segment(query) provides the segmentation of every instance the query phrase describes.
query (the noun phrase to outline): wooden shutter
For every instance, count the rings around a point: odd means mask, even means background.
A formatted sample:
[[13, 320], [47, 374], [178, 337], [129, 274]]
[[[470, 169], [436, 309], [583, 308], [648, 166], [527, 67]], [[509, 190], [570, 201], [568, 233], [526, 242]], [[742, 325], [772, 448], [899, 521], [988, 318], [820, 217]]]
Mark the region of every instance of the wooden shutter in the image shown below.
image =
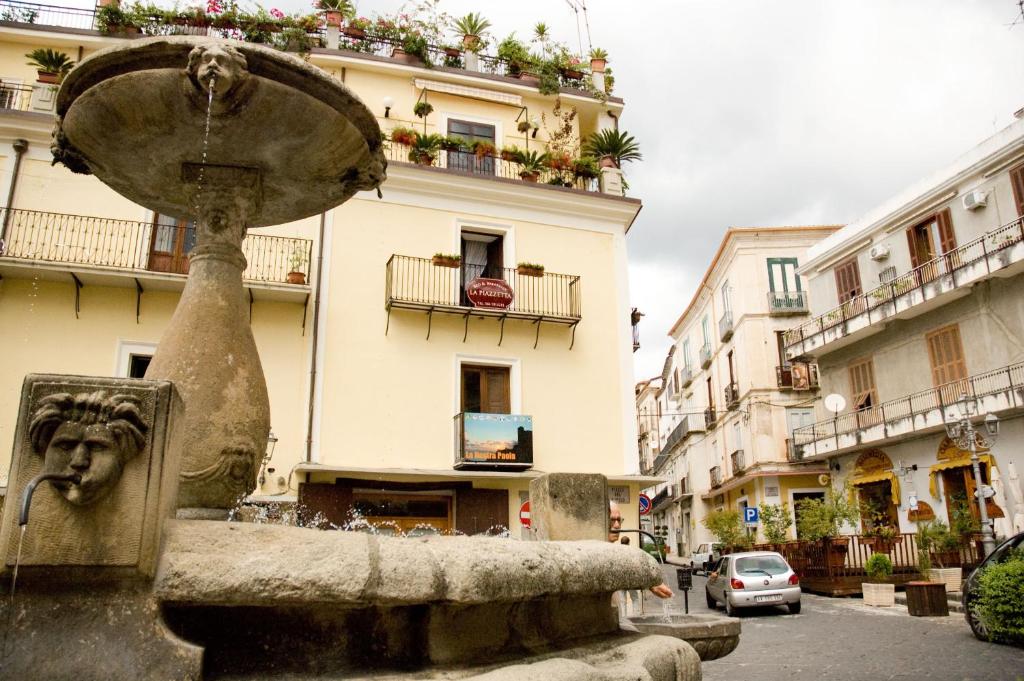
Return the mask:
[[509, 369], [505, 367], [488, 367], [482, 371], [482, 413], [510, 414], [510, 390]]
[[838, 297], [841, 304], [860, 295], [862, 291], [857, 261], [854, 259], [840, 264], [835, 267], [835, 273]]
[[936, 217], [940, 239], [940, 248], [941, 254], [946, 254], [955, 249], [957, 245], [952, 223], [951, 212], [948, 208], [939, 212]]
[[1024, 218], [1024, 164], [1010, 171], [1010, 177], [1017, 210], [1018, 216]]
[[878, 404], [877, 396], [873, 372], [873, 362], [870, 358], [850, 365], [849, 370], [853, 408], [860, 409], [866, 406], [874, 406]]
[[967, 375], [959, 329], [957, 325], [953, 325], [936, 330], [926, 335], [926, 339], [932, 371], [933, 385], [937, 386], [948, 386], [942, 390], [942, 399], [944, 403], [949, 404], [957, 400], [963, 389], [960, 383]]
[[906, 230], [906, 234], [908, 242], [908, 246], [910, 254], [912, 269], [917, 269], [921, 264], [918, 255], [918, 251], [915, 233], [915, 228], [911, 227]]

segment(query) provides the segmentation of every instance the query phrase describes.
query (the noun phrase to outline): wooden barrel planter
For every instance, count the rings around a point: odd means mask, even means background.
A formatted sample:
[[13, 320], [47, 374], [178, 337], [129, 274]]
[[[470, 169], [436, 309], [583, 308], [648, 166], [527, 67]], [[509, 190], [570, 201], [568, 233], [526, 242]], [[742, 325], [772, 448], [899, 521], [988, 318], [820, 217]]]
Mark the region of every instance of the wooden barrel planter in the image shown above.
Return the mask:
[[940, 582], [931, 582], [913, 581], [905, 584], [908, 612], [912, 616], [949, 616], [945, 585]]

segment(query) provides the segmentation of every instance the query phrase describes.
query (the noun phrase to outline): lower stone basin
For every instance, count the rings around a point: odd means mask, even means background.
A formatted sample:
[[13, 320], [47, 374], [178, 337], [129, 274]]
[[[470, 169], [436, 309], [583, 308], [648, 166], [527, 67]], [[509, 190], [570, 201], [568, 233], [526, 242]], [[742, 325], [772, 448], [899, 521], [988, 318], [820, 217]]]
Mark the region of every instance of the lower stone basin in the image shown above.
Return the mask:
[[736, 618], [701, 614], [667, 616], [659, 615], [649, 615], [634, 617], [628, 619], [639, 632], [650, 634], [669, 636], [686, 641], [696, 650], [702, 661], [714, 660], [728, 655], [738, 646], [742, 623]]

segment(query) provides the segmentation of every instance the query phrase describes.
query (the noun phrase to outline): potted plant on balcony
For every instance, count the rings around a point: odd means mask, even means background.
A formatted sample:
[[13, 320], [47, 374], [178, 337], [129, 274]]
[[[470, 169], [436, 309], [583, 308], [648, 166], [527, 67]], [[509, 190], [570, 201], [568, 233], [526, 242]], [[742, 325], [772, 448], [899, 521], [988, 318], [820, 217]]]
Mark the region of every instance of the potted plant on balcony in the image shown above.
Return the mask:
[[519, 175], [524, 181], [537, 183], [541, 173], [546, 167], [548, 157], [547, 153], [543, 153], [532, 150], [530, 151], [523, 151], [519, 160], [520, 168]]
[[38, 82], [48, 84], [59, 84], [66, 74], [74, 67], [75, 63], [67, 54], [48, 48], [37, 48], [24, 55], [29, 60], [27, 64], [36, 68]]
[[424, 134], [416, 133], [409, 152], [408, 157], [409, 161], [421, 165], [429, 166], [433, 165], [437, 158], [438, 153], [445, 139], [444, 137], [436, 133]]
[[391, 130], [390, 137], [392, 142], [406, 146], [412, 146], [414, 143], [417, 135], [416, 131], [410, 128], [398, 126]]
[[466, 51], [477, 52], [484, 47], [484, 42], [483, 37], [486, 32], [491, 26], [490, 22], [479, 13], [470, 13], [455, 20], [454, 25], [455, 30], [462, 35], [463, 46]]
[[475, 140], [470, 147], [478, 160], [482, 160], [485, 158], [495, 156], [497, 153], [497, 149], [494, 144], [486, 140]]
[[289, 259], [289, 271], [286, 276], [287, 283], [301, 285], [305, 284], [306, 276], [304, 269], [308, 261], [304, 247], [300, 245], [296, 245], [292, 250]]
[[522, 276], [539, 277], [543, 277], [545, 269], [544, 265], [526, 262], [520, 262], [517, 266], [517, 273]]
[[367, 31], [372, 25], [371, 19], [363, 17], [354, 17], [347, 20], [345, 25], [342, 29], [343, 34], [350, 38], [364, 40], [367, 36]]
[[787, 533], [793, 522], [787, 503], [781, 505], [761, 503], [759, 508], [760, 512], [760, 519], [766, 542], [770, 544], [774, 551], [781, 552], [784, 544], [787, 540]]
[[97, 26], [100, 32], [110, 34], [122, 34], [126, 35], [139, 34], [141, 30], [136, 16], [133, 11], [123, 10], [117, 3], [98, 7], [96, 12]]
[[600, 171], [596, 160], [589, 157], [581, 157], [583, 158], [574, 159], [572, 163], [572, 172], [575, 179], [583, 179], [587, 180], [599, 177]]
[[607, 51], [601, 48], [592, 48], [589, 55], [590, 56], [591, 70], [595, 72], [605, 72], [608, 56]]
[[316, 7], [324, 12], [326, 22], [328, 26], [340, 27], [344, 18], [354, 16], [355, 9], [349, 0], [317, 0]]
[[865, 570], [869, 581], [862, 584], [862, 592], [865, 605], [880, 607], [891, 607], [895, 605], [895, 585], [887, 581], [893, 571], [892, 563], [888, 555], [880, 553], [873, 553], [865, 564]]
[[612, 129], [605, 129], [591, 135], [586, 142], [583, 149], [584, 153], [598, 160], [601, 167], [608, 167], [621, 168], [623, 162], [643, 160], [636, 140], [626, 132]]
[[960, 538], [949, 531], [948, 526], [940, 520], [923, 523], [929, 555], [930, 563], [939, 567], [929, 569], [929, 581], [942, 582], [946, 585], [946, 592], [956, 592], [960, 590], [962, 579], [962, 572], [960, 552]]
[[424, 118], [430, 115], [434, 111], [434, 107], [427, 101], [418, 101], [414, 106], [413, 113], [420, 118]]
[[898, 528], [893, 525], [890, 517], [885, 513], [877, 509], [875, 504], [869, 502], [862, 505], [861, 516], [865, 522], [866, 528], [860, 542], [871, 547], [874, 552], [887, 554], [891, 552], [894, 545], [903, 541]]
[[840, 491], [829, 489], [825, 499], [803, 499], [799, 501], [798, 526], [798, 535], [810, 541], [817, 541], [821, 544], [828, 568], [834, 569], [844, 567], [849, 547], [849, 537], [839, 534], [843, 525], [856, 523], [859, 519], [859, 508], [850, 501], [850, 491], [847, 487]]
[[431, 261], [433, 266], [452, 268], [459, 268], [461, 261], [461, 255], [457, 254], [446, 254], [438, 252], [434, 254]]
[[500, 152], [500, 157], [503, 161], [510, 162], [514, 162], [518, 163], [522, 156], [522, 151], [517, 147], [513, 145], [503, 147]]

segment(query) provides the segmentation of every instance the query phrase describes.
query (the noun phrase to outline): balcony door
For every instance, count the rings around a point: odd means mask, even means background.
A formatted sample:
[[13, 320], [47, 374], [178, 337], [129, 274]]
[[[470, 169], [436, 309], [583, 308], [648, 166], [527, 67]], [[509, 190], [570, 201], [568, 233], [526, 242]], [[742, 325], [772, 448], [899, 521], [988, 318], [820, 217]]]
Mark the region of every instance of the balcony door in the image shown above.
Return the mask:
[[911, 264], [914, 269], [922, 268], [919, 273], [919, 281], [928, 282], [943, 273], [936, 264], [931, 262], [941, 255], [945, 255], [956, 248], [956, 239], [953, 231], [950, 211], [946, 209], [932, 216], [928, 219], [910, 228], [906, 231], [911, 259]]
[[856, 259], [853, 259], [836, 266], [834, 271], [835, 275], [838, 298], [840, 305], [860, 296], [862, 292], [862, 288], [858, 265]]
[[933, 379], [933, 385], [940, 389], [943, 404], [951, 404], [959, 400], [961, 392], [968, 392], [968, 385], [964, 380], [967, 376], [964, 354], [958, 325], [953, 324], [927, 334], [926, 338]]
[[800, 278], [796, 273], [798, 262], [797, 258], [768, 258], [767, 263], [772, 309], [786, 309], [790, 308], [801, 309], [803, 305], [802, 291]]
[[511, 413], [510, 376], [510, 367], [484, 366], [464, 364], [461, 368], [461, 411], [465, 413], [482, 413], [505, 414]]
[[152, 228], [148, 269], [152, 271], [187, 274], [189, 270], [188, 256], [195, 244], [196, 238], [195, 223], [157, 214]]
[[502, 235], [480, 233], [464, 230], [461, 234], [461, 265], [462, 283], [461, 306], [472, 306], [465, 292], [466, 287], [479, 277], [498, 279], [504, 279], [504, 268], [503, 255], [504, 241]]
[[447, 168], [480, 174], [495, 175], [495, 158], [490, 155], [477, 155], [472, 150], [473, 142], [480, 142], [495, 146], [495, 126], [467, 121], [457, 120], [448, 120], [447, 136], [461, 139], [465, 150], [451, 151], [447, 152]]
[[1018, 216], [1024, 219], [1024, 164], [1013, 169], [1009, 173]]

